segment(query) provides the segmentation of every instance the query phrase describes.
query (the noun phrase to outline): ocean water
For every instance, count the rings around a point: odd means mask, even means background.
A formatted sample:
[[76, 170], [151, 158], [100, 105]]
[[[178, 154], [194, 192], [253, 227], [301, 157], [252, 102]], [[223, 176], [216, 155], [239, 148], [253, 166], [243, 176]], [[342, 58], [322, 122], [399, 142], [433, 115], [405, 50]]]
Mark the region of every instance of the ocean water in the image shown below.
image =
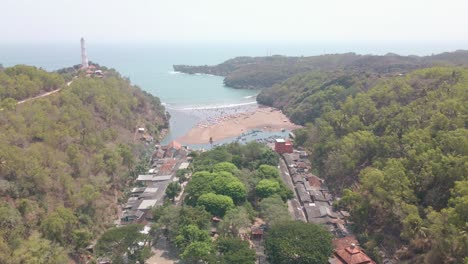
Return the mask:
[[[122, 75], [130, 78], [131, 82], [152, 94], [159, 97], [172, 117], [170, 123], [171, 131], [162, 143], [175, 139], [183, 135], [203, 117], [191, 114], [198, 109], [248, 104], [255, 104], [255, 97], [259, 91], [254, 90], [234, 89], [224, 86], [222, 77], [207, 75], [190, 75], [178, 73], [173, 71], [172, 65], [177, 64], [200, 65], [213, 65], [237, 56], [262, 56], [276, 54], [295, 56], [306, 56], [333, 53], [355, 52], [363, 54], [384, 54], [388, 52], [393, 52], [405, 55], [409, 54], [424, 55], [446, 51], [456, 50], [456, 45], [448, 46], [408, 45], [401, 46], [391, 45], [386, 46], [378, 45], [347, 45], [343, 44], [327, 45], [270, 45], [266, 44], [246, 45], [204, 45], [200, 44], [192, 45], [186, 44], [172, 45], [150, 44], [95, 44], [88, 40], [87, 47], [88, 59], [105, 66], [117, 69]], [[49, 70], [55, 70], [81, 63], [80, 58], [80, 44], [78, 38], [75, 44], [0, 44], [0, 63], [4, 66], [12, 66], [18, 64], [25, 64], [32, 65]]]
[[[174, 72], [172, 66], [176, 64], [188, 64], [192, 65], [205, 64], [216, 64], [235, 56], [245, 54], [241, 52], [227, 51], [223, 48], [206, 48], [186, 46], [120, 45], [92, 45], [87, 45], [87, 52], [89, 60], [105, 66], [117, 69], [122, 75], [130, 78], [131, 82], [161, 99], [167, 110], [171, 115], [170, 124], [171, 130], [162, 143], [166, 143], [183, 135], [191, 129], [196, 123], [201, 121], [201, 117], [192, 115], [191, 112], [201, 108], [208, 108], [248, 104], [255, 104], [255, 96], [260, 92], [255, 90], [235, 89], [223, 86], [223, 77], [208, 75], [190, 75]], [[33, 45], [0, 45], [0, 64], [11, 66], [18, 64], [25, 64], [32, 65], [49, 70], [54, 70], [80, 63], [80, 50], [79, 41], [74, 45], [47, 45], [43, 44]], [[262, 55], [254, 51], [249, 51], [246, 55]]]

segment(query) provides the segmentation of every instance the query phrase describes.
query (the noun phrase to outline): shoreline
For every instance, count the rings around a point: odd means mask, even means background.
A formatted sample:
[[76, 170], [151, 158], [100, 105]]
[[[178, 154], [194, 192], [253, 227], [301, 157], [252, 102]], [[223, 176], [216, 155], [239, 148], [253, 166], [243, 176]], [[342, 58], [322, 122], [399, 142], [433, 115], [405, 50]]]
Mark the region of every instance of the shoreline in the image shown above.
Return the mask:
[[208, 144], [211, 137], [214, 143], [227, 139], [236, 137], [251, 130], [257, 129], [269, 132], [271, 132], [296, 129], [302, 127], [293, 123], [279, 110], [272, 107], [260, 105], [254, 105], [237, 110], [234, 113], [230, 112], [225, 113], [223, 109], [218, 109], [219, 114], [215, 116], [207, 118], [193, 127], [184, 135], [176, 139], [179, 142], [183, 144]]

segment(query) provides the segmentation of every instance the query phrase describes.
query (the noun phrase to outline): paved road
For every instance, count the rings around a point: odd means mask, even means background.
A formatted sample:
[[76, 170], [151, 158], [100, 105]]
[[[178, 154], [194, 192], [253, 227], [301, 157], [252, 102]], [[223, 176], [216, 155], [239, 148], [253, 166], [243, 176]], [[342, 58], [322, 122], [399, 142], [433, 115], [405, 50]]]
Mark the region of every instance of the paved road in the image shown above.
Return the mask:
[[299, 220], [305, 222], [307, 222], [306, 218], [300, 203], [290, 175], [287, 166], [285, 162], [281, 157], [279, 165], [282, 178], [288, 188], [293, 191], [295, 198], [292, 199], [288, 201], [288, 211], [290, 212], [291, 216], [294, 220]]

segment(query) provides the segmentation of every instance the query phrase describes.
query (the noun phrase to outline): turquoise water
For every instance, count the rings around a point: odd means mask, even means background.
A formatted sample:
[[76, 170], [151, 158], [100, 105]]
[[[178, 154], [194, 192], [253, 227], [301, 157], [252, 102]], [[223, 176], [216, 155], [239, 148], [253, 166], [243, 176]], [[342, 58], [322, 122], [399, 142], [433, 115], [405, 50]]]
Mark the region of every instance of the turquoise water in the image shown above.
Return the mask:
[[[213, 65], [237, 56], [264, 56], [268, 54], [277, 54], [295, 56], [307, 56], [328, 53], [342, 53], [352, 51], [363, 54], [384, 54], [388, 52], [393, 52], [405, 55], [409, 54], [424, 55], [458, 49], [457, 45], [448, 46], [412, 45], [371, 45], [327, 44], [299, 45], [272, 45], [268, 44], [242, 45], [190, 45], [186, 44], [174, 45], [139, 44], [95, 44], [91, 41], [87, 41], [87, 52], [90, 60], [105, 66], [115, 68], [134, 83], [143, 89], [161, 98], [162, 102], [174, 107], [183, 106], [193, 106], [211, 104], [224, 104], [245, 102], [250, 101], [245, 97], [257, 94], [259, 91], [239, 90], [231, 89], [223, 86], [221, 77], [202, 75], [187, 75], [174, 73], [172, 67], [175, 64], [202, 65]], [[0, 44], [0, 64], [7, 66], [19, 64], [26, 64], [41, 67], [47, 70], [54, 70], [80, 63], [80, 44], [77, 37], [76, 43], [70, 44]]]
[[[223, 85], [222, 77], [206, 75], [188, 75], [174, 72], [171, 65], [177, 64], [200, 65], [213, 65], [237, 56], [264, 56], [268, 54], [277, 54], [295, 56], [307, 56], [328, 53], [342, 53], [352, 51], [363, 54], [384, 54], [388, 52], [394, 52], [404, 55], [411, 54], [424, 55], [457, 49], [456, 45], [450, 46], [409, 45], [401, 46], [391, 45], [387, 46], [371, 45], [286, 45], [192, 45], [112, 44], [94, 44], [90, 41], [87, 46], [88, 57], [92, 61], [108, 67], [116, 68], [123, 76], [129, 77], [132, 83], [160, 98], [172, 116], [170, 123], [171, 131], [163, 143], [183, 135], [195, 124], [201, 120], [199, 116], [191, 114], [192, 108], [215, 107], [230, 105], [255, 103], [255, 96], [259, 91], [252, 90], [232, 89]], [[51, 70], [67, 67], [80, 63], [80, 44], [78, 40], [73, 44], [22, 44], [16, 45], [8, 44], [0, 44], [0, 64], [8, 66], [19, 64], [27, 64]]]
[[[170, 125], [171, 131], [162, 143], [166, 143], [183, 135], [200, 120], [200, 117], [192, 116], [189, 109], [204, 107], [218, 107], [230, 105], [255, 103], [255, 96], [260, 91], [228, 88], [224, 86], [222, 77], [207, 75], [189, 75], [173, 72], [172, 64], [216, 64], [242, 53], [230, 52], [222, 48], [212, 48], [208, 49], [188, 47], [178, 47], [139, 45], [88, 45], [87, 49], [89, 59], [102, 65], [116, 69], [124, 76], [129, 77], [132, 82], [143, 89], [160, 98], [171, 115]], [[18, 64], [26, 64], [41, 67], [47, 70], [54, 70], [80, 63], [80, 50], [79, 43], [75, 45], [30, 45], [0, 46], [0, 63], [7, 67]], [[253, 55], [258, 54], [254, 51], [246, 55]]]
[[[173, 72], [172, 64], [217, 64], [236, 55], [221, 49], [200, 49], [185, 47], [175, 47], [140, 45], [100, 45], [88, 45], [87, 49], [89, 59], [102, 65], [116, 69], [123, 75], [130, 78], [133, 83], [156, 96], [160, 97], [161, 101], [173, 107], [197, 106], [215, 103], [222, 104], [245, 102], [249, 101], [246, 97], [257, 94], [259, 91], [243, 90], [238, 90], [225, 87], [222, 82], [223, 77], [204, 75], [187, 75]], [[80, 63], [80, 49], [78, 41], [76, 45], [63, 45], [59, 46], [49, 45], [18, 45], [0, 46], [0, 64], [7, 66], [22, 64], [34, 65], [49, 70], [54, 70]], [[254, 100], [251, 96], [250, 101]]]

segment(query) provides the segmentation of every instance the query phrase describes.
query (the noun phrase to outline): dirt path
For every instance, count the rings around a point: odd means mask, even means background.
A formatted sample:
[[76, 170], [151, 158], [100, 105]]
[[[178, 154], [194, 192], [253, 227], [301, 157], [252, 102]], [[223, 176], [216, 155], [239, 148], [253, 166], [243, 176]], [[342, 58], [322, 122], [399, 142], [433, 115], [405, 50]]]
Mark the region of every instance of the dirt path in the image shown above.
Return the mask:
[[[17, 105], [40, 98], [48, 96], [55, 93], [59, 92], [62, 88], [60, 88], [37, 96], [30, 98], [17, 102]], [[70, 86], [73, 81], [69, 81], [67, 84], [67, 86]]]
[[174, 264], [178, 263], [178, 261], [176, 255], [173, 250], [171, 250], [170, 246], [165, 237], [161, 236], [157, 243], [152, 249], [152, 251], [154, 254], [151, 258], [145, 261], [145, 264]]

